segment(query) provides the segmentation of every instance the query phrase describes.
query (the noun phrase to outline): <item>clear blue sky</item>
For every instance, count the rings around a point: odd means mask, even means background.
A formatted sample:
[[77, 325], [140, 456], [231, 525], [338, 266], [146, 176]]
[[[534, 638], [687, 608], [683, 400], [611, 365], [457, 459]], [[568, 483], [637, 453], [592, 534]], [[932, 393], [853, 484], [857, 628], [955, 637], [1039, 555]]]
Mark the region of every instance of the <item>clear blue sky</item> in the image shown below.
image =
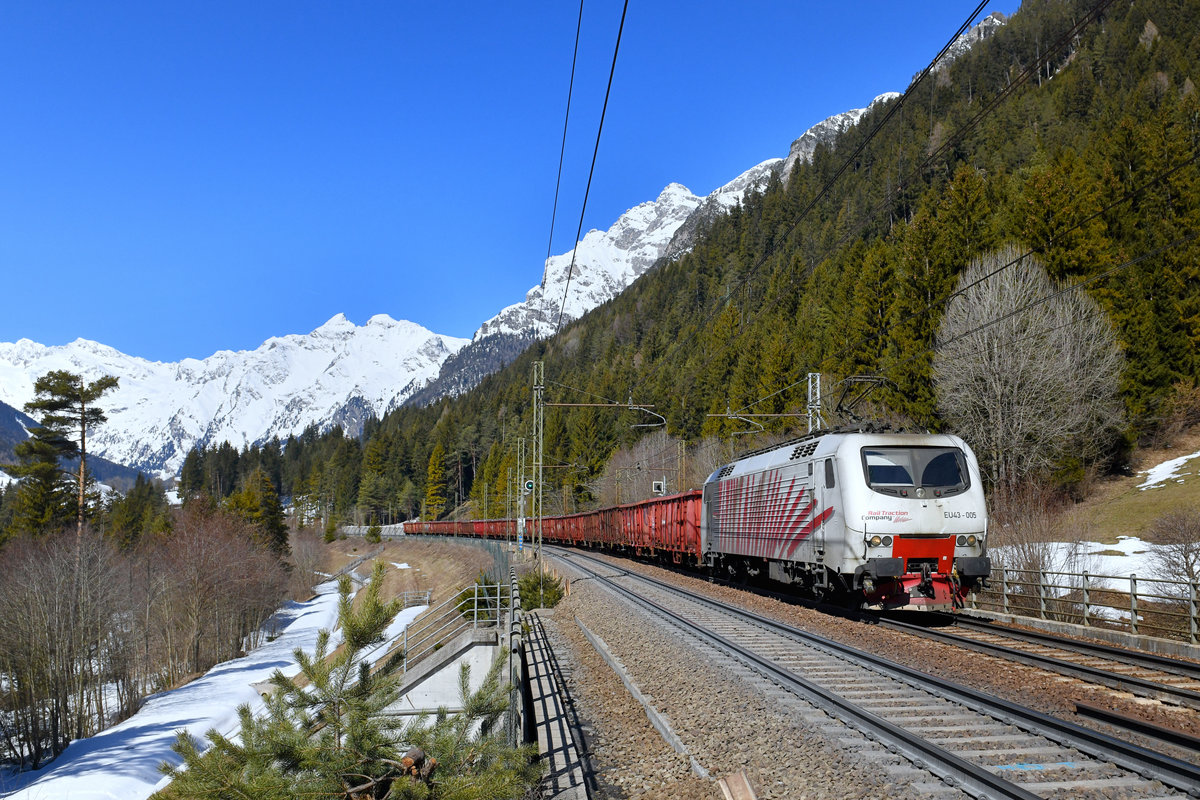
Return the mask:
[[[547, 249], [578, 3], [225, 0], [122, 1], [4, 0], [0, 13], [0, 342], [28, 338], [51, 345], [86, 337], [155, 361], [202, 358], [220, 349], [253, 349], [269, 336], [308, 332], [340, 311], [360, 325], [377, 312], [412, 320], [440, 333], [464, 336], [539, 281]], [[865, 104], [883, 91], [902, 91], [974, 8], [973, 2], [666, 2], [631, 0], [583, 230], [608, 227], [627, 208], [654, 198], [669, 181], [705, 194], [762, 160], [785, 155], [792, 139], [826, 116]], [[621, 11], [620, 0], [586, 0], [554, 254], [572, 247]], [[985, 11], [1015, 12], [1017, 0], [1000, 0]]]

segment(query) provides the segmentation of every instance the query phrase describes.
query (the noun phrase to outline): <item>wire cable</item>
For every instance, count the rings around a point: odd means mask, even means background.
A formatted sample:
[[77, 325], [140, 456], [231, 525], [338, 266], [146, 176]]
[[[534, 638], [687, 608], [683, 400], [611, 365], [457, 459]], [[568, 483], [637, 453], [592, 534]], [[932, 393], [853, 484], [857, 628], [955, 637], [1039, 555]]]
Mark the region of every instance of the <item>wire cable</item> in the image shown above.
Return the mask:
[[969, 336], [1005, 321], [1016, 315], [1050, 301], [1066, 293], [1114, 275], [1129, 268], [1184, 244], [1190, 243], [1200, 237], [1200, 232], [1193, 231], [1157, 248], [1128, 260], [1105, 271], [1077, 283], [1070, 284], [1050, 294], [1031, 301], [1005, 314], [966, 331], [952, 338], [929, 347], [889, 366], [884, 372], [889, 372]]
[[[1057, 232], [1043, 243], [1028, 250], [989, 273], [954, 291], [938, 302], [930, 301], [916, 313], [917, 317], [932, 311], [934, 305], [943, 305], [1035, 254], [1044, 253], [1057, 239], [1073, 232], [1120, 206], [1137, 198], [1153, 187], [1200, 160], [1200, 151], [1180, 163], [1127, 192], [1121, 197], [1069, 227]], [[822, 359], [816, 367], [806, 371], [822, 371], [825, 367], [843, 356], [853, 348], [868, 344], [882, 337], [885, 333], [881, 331], [863, 337]], [[741, 412], [747, 410], [805, 382], [806, 378], [802, 378], [737, 410]]]
[[576, 35], [563, 128], [562, 139], [556, 184], [549, 238], [546, 259], [549, 260], [552, 251], [557, 207], [561, 185], [562, 172], [565, 156], [565, 150], [573, 89], [581, 31], [584, 4], [584, 0], [580, 0], [579, 12]]
[[[1035, 74], [1048, 64], [1055, 55], [1077, 37], [1084, 28], [1096, 21], [1114, 0], [1102, 0], [1046, 49], [1034, 62], [1011, 81], [973, 117], [957, 129], [951, 136], [900, 180], [900, 185], [929, 169], [939, 156], [957, 144], [969, 133], [974, 130], [985, 117], [995, 111], [1003, 101], [1009, 98]], [[835, 251], [861, 230], [894, 200], [894, 193], [889, 193], [887, 197], [866, 215], [860, 223], [841, 237], [831, 248], [831, 252]], [[843, 355], [851, 349], [879, 338], [879, 333], [845, 346], [838, 352], [822, 359], [818, 371], [831, 361]], [[807, 379], [801, 378], [785, 387], [737, 409], [744, 411], [795, 387]], [[1127, 200], [1127, 196], [1059, 234], [1064, 235], [1078, 228], [1115, 206]], [[1146, 184], [1139, 192], [1187, 165], [1193, 158]], [[934, 304], [931, 300], [920, 313], [930, 312]], [[768, 311], [778, 302], [778, 298], [759, 311]], [[998, 272], [1019, 261], [1013, 262], [1000, 268]], [[805, 271], [805, 277], [811, 273], [810, 269]], [[1048, 240], [1045, 245], [1051, 244], [1053, 240]], [[980, 280], [986, 280], [990, 275]]]
[[588, 199], [598, 153], [599, 146], [616, 67], [618, 54], [628, 7], [628, 0], [625, 0], [615, 46], [610, 73], [596, 138], [592, 160], [582, 206], [576, 235], [562, 301], [556, 324], [554, 335], [560, 331], [564, 311], [574, 267]]

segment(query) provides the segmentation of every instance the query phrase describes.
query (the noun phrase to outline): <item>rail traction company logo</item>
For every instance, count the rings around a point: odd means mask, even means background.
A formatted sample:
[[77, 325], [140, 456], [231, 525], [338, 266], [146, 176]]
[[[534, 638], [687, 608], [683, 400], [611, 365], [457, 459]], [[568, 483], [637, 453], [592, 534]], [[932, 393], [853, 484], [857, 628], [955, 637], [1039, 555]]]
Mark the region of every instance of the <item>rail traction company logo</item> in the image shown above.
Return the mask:
[[908, 511], [904, 510], [872, 510], [862, 516], [863, 522], [886, 522], [897, 524], [910, 521], [911, 517]]

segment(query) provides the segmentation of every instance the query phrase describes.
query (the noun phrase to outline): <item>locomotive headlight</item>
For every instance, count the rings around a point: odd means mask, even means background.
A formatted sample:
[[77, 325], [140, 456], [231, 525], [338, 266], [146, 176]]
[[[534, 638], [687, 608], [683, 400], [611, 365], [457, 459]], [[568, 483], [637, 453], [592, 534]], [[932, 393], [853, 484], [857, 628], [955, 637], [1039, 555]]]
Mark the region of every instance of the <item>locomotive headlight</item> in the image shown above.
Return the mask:
[[886, 534], [883, 538], [883, 545], [886, 547], [890, 547], [893, 541], [892, 537]]
[[970, 546], [975, 546], [978, 541], [976, 535], [968, 535], [967, 538], [967, 544]]
[[967, 537], [963, 536], [964, 535], [959, 535], [956, 540], [957, 546], [961, 547], [967, 545]]
[[873, 535], [869, 541], [869, 545], [873, 547], [879, 547], [883, 542], [882, 538], [878, 535]]

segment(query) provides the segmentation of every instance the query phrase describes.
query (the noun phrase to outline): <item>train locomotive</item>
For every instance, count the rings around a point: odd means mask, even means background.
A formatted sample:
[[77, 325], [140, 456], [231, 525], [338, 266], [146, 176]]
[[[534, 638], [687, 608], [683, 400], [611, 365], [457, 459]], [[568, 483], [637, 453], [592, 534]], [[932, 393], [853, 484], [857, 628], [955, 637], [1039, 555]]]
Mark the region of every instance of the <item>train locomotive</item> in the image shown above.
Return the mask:
[[[542, 518], [542, 542], [600, 549], [699, 568], [738, 580], [789, 583], [809, 594], [884, 609], [951, 610], [991, 571], [986, 551], [987, 515], [978, 464], [970, 448], [956, 435], [877, 433], [855, 431], [822, 433], [749, 454], [714, 471], [701, 489], [581, 514]], [[512, 520], [405, 522], [405, 532], [506, 538], [514, 535]]]

